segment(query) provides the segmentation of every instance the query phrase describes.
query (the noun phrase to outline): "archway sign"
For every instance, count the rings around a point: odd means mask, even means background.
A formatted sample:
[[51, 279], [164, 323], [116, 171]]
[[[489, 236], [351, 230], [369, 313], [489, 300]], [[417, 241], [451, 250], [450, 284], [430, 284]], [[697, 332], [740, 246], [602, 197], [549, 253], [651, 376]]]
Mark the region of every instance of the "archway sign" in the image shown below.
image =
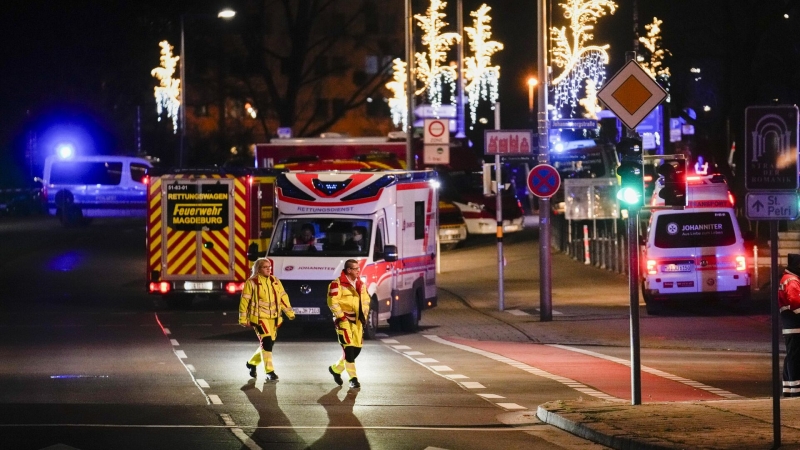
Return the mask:
[[541, 198], [548, 198], [554, 195], [560, 187], [561, 181], [560, 175], [553, 166], [546, 164], [540, 164], [531, 169], [528, 175], [527, 180], [528, 189], [535, 195]]

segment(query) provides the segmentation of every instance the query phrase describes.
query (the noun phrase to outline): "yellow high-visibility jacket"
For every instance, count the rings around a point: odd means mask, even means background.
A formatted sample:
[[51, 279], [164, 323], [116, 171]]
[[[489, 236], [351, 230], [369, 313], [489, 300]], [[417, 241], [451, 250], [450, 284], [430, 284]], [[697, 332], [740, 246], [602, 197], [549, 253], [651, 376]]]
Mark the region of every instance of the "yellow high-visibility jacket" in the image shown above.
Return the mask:
[[345, 319], [352, 323], [360, 322], [365, 325], [369, 312], [370, 299], [365, 286], [361, 279], [357, 279], [355, 287], [352, 285], [343, 270], [340, 277], [329, 284], [327, 299], [328, 305], [335, 319]]
[[288, 295], [285, 291], [280, 280], [273, 276], [266, 277], [259, 275], [257, 277], [251, 278], [246, 281], [242, 291], [239, 308], [239, 324], [257, 324], [261, 320], [281, 318], [281, 312], [285, 313], [290, 319], [294, 319], [294, 313], [290, 304]]

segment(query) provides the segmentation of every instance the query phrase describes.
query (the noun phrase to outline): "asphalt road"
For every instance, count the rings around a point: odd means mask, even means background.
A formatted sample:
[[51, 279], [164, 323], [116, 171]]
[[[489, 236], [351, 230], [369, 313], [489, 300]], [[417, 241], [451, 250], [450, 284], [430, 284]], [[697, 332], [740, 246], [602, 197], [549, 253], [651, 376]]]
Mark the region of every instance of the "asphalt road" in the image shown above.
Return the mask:
[[[41, 217], [0, 222], [0, 358], [0, 439], [7, 448], [39, 449], [60, 443], [80, 449], [129, 448], [373, 448], [378, 449], [563, 448], [578, 449], [599, 447], [535, 420], [536, 406], [547, 401], [585, 397], [625, 398], [629, 380], [624, 360], [628, 358], [627, 311], [624, 277], [597, 270], [573, 283], [568, 282], [583, 266], [555, 255], [554, 296], [555, 321], [538, 323], [535, 308], [537, 246], [535, 233], [528, 231], [506, 239], [508, 309], [527, 312], [528, 316], [491, 310], [496, 298], [496, 256], [492, 238], [480, 237], [443, 256], [440, 306], [424, 313], [419, 334], [394, 333], [382, 327], [380, 340], [368, 342], [358, 361], [361, 391], [337, 387], [325, 369], [341, 352], [327, 329], [305, 330], [292, 326], [283, 327], [274, 354], [280, 382], [251, 381], [243, 364], [258, 345], [251, 331], [236, 326], [235, 302], [198, 298], [192, 310], [172, 310], [144, 292], [144, 225], [135, 221], [97, 221], [88, 228], [62, 229], [55, 220]], [[709, 307], [678, 311], [665, 317], [642, 317], [643, 399], [693, 399], [769, 396], [769, 341], [760, 339], [769, 326], [760, 306], [743, 310]], [[469, 308], [467, 298], [486, 300], [486, 307], [476, 303]], [[591, 289], [595, 296], [577, 295], [576, 289]]]

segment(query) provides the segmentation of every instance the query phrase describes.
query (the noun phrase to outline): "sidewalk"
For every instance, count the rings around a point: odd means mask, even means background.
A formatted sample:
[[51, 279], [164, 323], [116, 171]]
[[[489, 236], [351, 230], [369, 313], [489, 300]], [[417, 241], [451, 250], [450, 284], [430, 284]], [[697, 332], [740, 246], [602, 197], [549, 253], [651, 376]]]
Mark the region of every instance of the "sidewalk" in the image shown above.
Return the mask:
[[[473, 261], [468, 253], [452, 255], [456, 269], [440, 276], [454, 294], [462, 299], [473, 309], [501, 321], [534, 342], [572, 344], [627, 345], [629, 320], [626, 314], [608, 315], [608, 307], [620, 309], [629, 303], [627, 277], [581, 264], [562, 254], [552, 254], [552, 289], [554, 320], [546, 323], [538, 322], [539, 292], [538, 264], [531, 268], [531, 260], [538, 262], [538, 243], [529, 245], [517, 237], [519, 244], [506, 247], [504, 311], [499, 311], [496, 286], [466, 275], [481, 265], [485, 268], [485, 261]], [[616, 449], [772, 449], [774, 440], [772, 398], [709, 401], [631, 404], [588, 398], [550, 402], [540, 405], [536, 414], [540, 420], [591, 441]], [[800, 398], [781, 399], [781, 449], [800, 449]], [[564, 297], [580, 304], [584, 311], [605, 310], [603, 324], [589, 338], [568, 332], [578, 324], [566, 318], [570, 313], [568, 306], [560, 306]], [[556, 315], [556, 310], [563, 311], [564, 316]]]

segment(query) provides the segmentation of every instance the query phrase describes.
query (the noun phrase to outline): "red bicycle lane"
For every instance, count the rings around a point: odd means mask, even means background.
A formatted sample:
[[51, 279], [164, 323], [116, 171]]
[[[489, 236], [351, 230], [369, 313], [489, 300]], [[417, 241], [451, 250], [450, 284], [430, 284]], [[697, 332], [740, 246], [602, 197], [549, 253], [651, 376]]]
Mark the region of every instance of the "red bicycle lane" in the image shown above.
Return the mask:
[[[506, 357], [554, 375], [570, 379], [614, 397], [627, 400], [631, 400], [631, 370], [629, 366], [621, 364], [605, 359], [548, 345], [527, 343], [480, 341], [450, 337], [442, 337], [448, 341]], [[651, 402], [695, 401], [704, 400], [722, 400], [723, 396], [673, 380], [642, 371], [641, 376], [641, 399]]]

